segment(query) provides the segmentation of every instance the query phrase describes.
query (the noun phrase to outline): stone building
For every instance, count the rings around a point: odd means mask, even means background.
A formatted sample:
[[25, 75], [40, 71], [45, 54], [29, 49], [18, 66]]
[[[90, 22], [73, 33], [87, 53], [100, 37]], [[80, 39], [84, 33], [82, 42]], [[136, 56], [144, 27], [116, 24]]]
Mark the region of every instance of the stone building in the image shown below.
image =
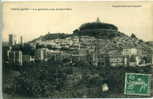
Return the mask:
[[147, 50], [140, 48], [126, 48], [128, 49], [123, 49], [122, 54], [127, 60], [128, 64], [128, 66], [147, 66], [152, 64], [152, 54], [151, 53], [147, 52]]
[[22, 51], [15, 51], [15, 63], [19, 65], [23, 65], [23, 61], [22, 57], [23, 57]]
[[22, 51], [16, 51], [8, 50], [7, 55], [8, 53], [8, 62], [12, 64], [23, 65], [22, 55]]
[[17, 39], [16, 35], [13, 34], [9, 34], [9, 45], [12, 46], [16, 44], [17, 43]]
[[119, 66], [124, 66], [124, 57], [121, 55], [112, 55], [114, 56], [109, 56], [109, 60], [110, 66], [114, 67]]
[[47, 56], [47, 49], [45, 48], [38, 48], [40, 49], [36, 49], [35, 54], [35, 61], [47, 61], [48, 57]]
[[35, 61], [35, 60], [32, 56], [28, 55], [23, 55], [23, 64], [25, 64], [30, 63]]
[[122, 54], [123, 56], [127, 56], [138, 55], [142, 54], [142, 50], [141, 49], [133, 48], [125, 48], [127, 49], [123, 49]]

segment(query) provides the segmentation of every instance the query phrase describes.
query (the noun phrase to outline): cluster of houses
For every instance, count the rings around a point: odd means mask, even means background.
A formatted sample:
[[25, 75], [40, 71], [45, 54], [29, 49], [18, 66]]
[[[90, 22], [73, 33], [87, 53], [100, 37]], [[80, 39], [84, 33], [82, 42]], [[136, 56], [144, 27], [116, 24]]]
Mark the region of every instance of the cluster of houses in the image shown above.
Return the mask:
[[21, 50], [14, 50], [15, 45], [16, 46], [21, 46], [19, 45], [23, 46], [23, 44], [24, 46], [22, 37], [21, 35], [20, 40], [18, 40], [16, 35], [12, 34], [9, 34], [9, 40], [8, 44], [4, 45], [3, 43], [3, 55], [2, 53], [3, 58], [3, 62], [6, 63], [12, 64], [21, 65], [34, 62], [41, 61], [45, 61], [47, 60], [46, 56], [47, 58], [47, 49], [43, 48], [45, 49], [35, 49], [34, 55], [33, 56], [28, 54], [24, 54]]
[[70, 36], [72, 37], [68, 37], [64, 39], [60, 39], [46, 40], [45, 41], [41, 40], [41, 39], [36, 41], [34, 44], [32, 43], [31, 45], [35, 45], [36, 43], [44, 46], [51, 45], [52, 48], [56, 48], [59, 49], [63, 48], [68, 49], [77, 49], [79, 45], [79, 40], [78, 36]]
[[[67, 38], [62, 40], [55, 40], [53, 45], [57, 46], [58, 49], [54, 50], [53, 50], [46, 48], [41, 48], [35, 49], [34, 54], [33, 56], [25, 54], [23, 54], [23, 52], [19, 50], [12, 50], [14, 39], [10, 39], [10, 44], [9, 48], [5, 51], [6, 55], [2, 55], [6, 57], [4, 59], [6, 63], [13, 64], [21, 65], [31, 63], [38, 62], [51, 61], [55, 61], [67, 59], [71, 61], [71, 62], [78, 61], [82, 61], [87, 62], [93, 65], [98, 66], [114, 66], [112, 67], [121, 66], [148, 66], [153, 64], [153, 54], [148, 54], [144, 49], [134, 48], [114, 49], [108, 49], [107, 52], [102, 52], [105, 50], [102, 50], [103, 46], [98, 45], [98, 44], [95, 38], [90, 38], [86, 36], [87, 37], [80, 38], [74, 37], [73, 39], [71, 38]], [[73, 46], [75, 50], [73, 51], [68, 51], [60, 50], [62, 46], [64, 46], [62, 47], [68, 46], [68, 48], [73, 48]], [[10, 37], [12, 38], [13, 36], [11, 35]], [[60, 44], [60, 49], [59, 47]]]
[[29, 55], [27, 54], [23, 54], [23, 52], [19, 50], [12, 50], [12, 47], [8, 47], [10, 48], [6, 51], [5, 56], [6, 54], [5, 58], [5, 62], [11, 64], [21, 65], [25, 64], [32, 63], [39, 61], [47, 61], [47, 53], [46, 49], [36, 49], [35, 52], [34, 56]]

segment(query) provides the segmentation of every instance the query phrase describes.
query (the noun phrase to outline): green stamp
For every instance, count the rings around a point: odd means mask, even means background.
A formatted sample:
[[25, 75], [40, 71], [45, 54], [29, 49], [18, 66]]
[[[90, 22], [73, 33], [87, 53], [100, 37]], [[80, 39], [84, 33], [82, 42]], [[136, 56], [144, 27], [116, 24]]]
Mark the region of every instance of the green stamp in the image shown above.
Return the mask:
[[149, 96], [151, 92], [150, 88], [151, 90], [151, 76], [152, 76], [151, 74], [147, 74], [133, 73], [126, 73], [125, 77], [125, 81], [124, 94], [129, 95], [142, 95], [146, 96], [144, 95]]

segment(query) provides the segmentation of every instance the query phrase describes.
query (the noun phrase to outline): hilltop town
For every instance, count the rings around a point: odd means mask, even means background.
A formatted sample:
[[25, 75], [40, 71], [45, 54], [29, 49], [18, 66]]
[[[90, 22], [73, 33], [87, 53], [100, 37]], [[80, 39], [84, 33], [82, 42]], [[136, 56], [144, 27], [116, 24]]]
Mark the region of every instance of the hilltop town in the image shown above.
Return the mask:
[[[6, 60], [5, 62], [8, 62], [16, 64], [21, 65], [32, 62], [43, 61], [47, 61], [51, 59], [58, 60], [62, 60], [66, 58], [68, 58], [72, 61], [77, 59], [78, 60], [82, 60], [90, 62], [92, 65], [96, 65], [96, 66], [100, 65], [104, 66], [108, 63], [112, 66], [144, 66], [151, 65], [152, 63], [152, 51], [151, 47], [144, 42], [145, 41], [140, 40], [134, 36], [135, 37], [130, 37], [120, 32], [117, 27], [111, 24], [103, 23], [102, 23], [98, 18], [96, 22], [83, 24], [80, 28], [75, 30], [73, 34], [70, 35], [66, 34], [53, 34], [49, 33], [37, 39], [24, 44], [22, 40], [22, 36], [20, 39], [20, 43], [16, 45], [16, 42], [15, 35], [11, 34], [9, 36], [9, 48], [7, 45], [4, 56]], [[27, 54], [25, 50], [25, 46], [29, 47], [30, 55], [29, 53]], [[97, 26], [98, 28], [95, 27]], [[107, 61], [104, 60], [109, 60]]]
[[[153, 71], [149, 68], [152, 68], [153, 62], [153, 47], [148, 43], [138, 38], [133, 34], [130, 36], [128, 36], [123, 33], [119, 31], [118, 27], [112, 24], [106, 23], [101, 22], [99, 18], [94, 22], [82, 24], [78, 29], [74, 30], [72, 34], [56, 33], [48, 33], [45, 35], [35, 39], [28, 42], [24, 42], [22, 35], [20, 38], [18, 43], [15, 34], [9, 34], [9, 41], [7, 45], [3, 45], [3, 66], [9, 70], [10, 68], [14, 71], [19, 72], [12, 80], [12, 85], [5, 77], [6, 84], [4, 88], [8, 94], [10, 90], [14, 90], [14, 94], [21, 94], [31, 95], [35, 97], [39, 97], [43, 96], [48, 97], [109, 97], [107, 93], [114, 93], [112, 92], [122, 93], [123, 89], [124, 76], [125, 72], [138, 72], [149, 73]], [[105, 85], [108, 87], [106, 91], [102, 89], [101, 93], [101, 86]], [[17, 81], [13, 80], [17, 78]], [[21, 90], [22, 88], [23, 92]]]

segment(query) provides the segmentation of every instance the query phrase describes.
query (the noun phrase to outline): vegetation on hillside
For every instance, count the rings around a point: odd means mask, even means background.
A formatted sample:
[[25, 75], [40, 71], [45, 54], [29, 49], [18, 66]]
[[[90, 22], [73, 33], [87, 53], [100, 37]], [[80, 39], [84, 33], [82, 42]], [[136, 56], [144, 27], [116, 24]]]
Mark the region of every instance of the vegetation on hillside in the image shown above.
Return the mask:
[[[65, 98], [70, 97], [68, 98], [83, 97], [92, 97], [96, 98], [101, 97], [109, 97], [110, 94], [114, 94], [115, 93], [119, 94], [123, 94], [124, 86], [124, 80], [125, 74], [126, 72], [141, 73], [151, 73], [151, 67], [146, 67], [142, 68], [138, 67], [118, 67], [114, 68], [109, 66], [102, 67], [100, 66], [96, 67], [82, 61], [76, 61], [72, 63], [68, 60], [64, 60], [62, 61], [51, 61], [40, 63], [33, 63], [22, 66], [23, 67], [14, 65], [13, 67], [8, 67], [11, 65], [5, 65], [4, 71], [3, 73], [9, 72], [12, 71], [18, 72], [20, 73], [16, 76], [10, 78], [6, 77], [3, 78], [5, 82], [5, 84], [3, 88], [4, 92], [14, 96], [19, 95], [17, 96], [36, 97], [48, 97], [57, 98], [61, 97]], [[107, 92], [102, 92], [101, 87], [103, 83], [107, 83], [109, 87], [109, 91]], [[11, 83], [6, 81], [10, 79], [12, 79]]]
[[[70, 59], [63, 59], [65, 60], [59, 61], [50, 60], [46, 62], [40, 62], [25, 64], [21, 66], [3, 63], [3, 92], [4, 92], [13, 96], [20, 95], [18, 96], [35, 97], [42, 97], [63, 98], [88, 97], [92, 98], [109, 97], [113, 94], [122, 94], [123, 96], [125, 74], [126, 72], [139, 73], [152, 73], [152, 67], [110, 67], [109, 65], [105, 66], [99, 66], [95, 67], [86, 61], [75, 61], [71, 62]], [[34, 55], [34, 48], [30, 44], [31, 42], [35, 42], [39, 40], [44, 42], [48, 40], [60, 39], [64, 39], [68, 37], [76, 35], [81, 37], [85, 35], [91, 37], [89, 36], [94, 36], [99, 39], [102, 48], [100, 49], [104, 52], [108, 52], [110, 48], [111, 49], [121, 49], [129, 47], [131, 48], [135, 47], [138, 48], [142, 48], [149, 52], [147, 49], [150, 49], [148, 44], [138, 39], [133, 33], [130, 37], [124, 34], [117, 31], [108, 31], [102, 30], [97, 30], [102, 27], [106, 29], [112, 29], [117, 30], [117, 27], [111, 25], [111, 27], [101, 25], [103, 24], [96, 23], [92, 24], [88, 23], [81, 26], [78, 30], [74, 30], [74, 34], [67, 34], [61, 33], [53, 34], [49, 33], [34, 40], [22, 46], [18, 46], [14, 47], [14, 50], [22, 50], [23, 54]], [[46, 47], [50, 49], [56, 49], [57, 49], [50, 45], [44, 46], [45, 45], [40, 45], [36, 43], [36, 48], [42, 48]], [[109, 90], [106, 92], [102, 92], [102, 88], [101, 88], [104, 83], [108, 83]], [[70, 49], [61, 49], [62, 50], [66, 51]], [[94, 30], [87, 30], [92, 29]]]

